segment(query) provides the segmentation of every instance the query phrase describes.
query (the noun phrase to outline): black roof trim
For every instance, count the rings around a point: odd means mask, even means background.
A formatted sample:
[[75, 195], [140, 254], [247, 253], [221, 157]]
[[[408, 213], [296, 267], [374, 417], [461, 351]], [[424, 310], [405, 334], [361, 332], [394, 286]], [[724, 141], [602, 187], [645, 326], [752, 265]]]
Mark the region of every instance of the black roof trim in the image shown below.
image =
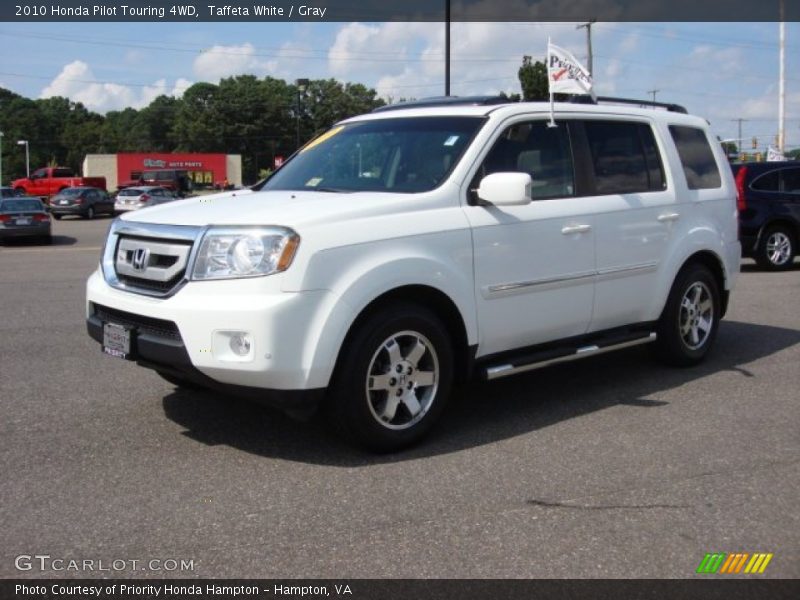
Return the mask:
[[659, 108], [672, 112], [688, 114], [687, 109], [680, 105], [672, 103], [667, 103], [627, 98], [611, 97], [600, 96], [594, 102], [590, 96], [582, 95], [574, 95], [570, 97], [569, 102], [581, 104], [621, 104], [638, 106], [644, 108], [648, 107]]
[[441, 97], [434, 97], [397, 103], [376, 108], [371, 112], [383, 112], [413, 108], [417, 108], [443, 106], [489, 106], [509, 103], [513, 101], [504, 96], [466, 96], [462, 97], [454, 96], [445, 96]]

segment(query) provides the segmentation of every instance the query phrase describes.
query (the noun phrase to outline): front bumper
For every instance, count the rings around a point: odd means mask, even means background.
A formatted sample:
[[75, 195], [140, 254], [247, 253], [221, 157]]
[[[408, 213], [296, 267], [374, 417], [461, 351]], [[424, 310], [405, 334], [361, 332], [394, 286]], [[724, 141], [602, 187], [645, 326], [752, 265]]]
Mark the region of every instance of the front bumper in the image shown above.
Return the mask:
[[[102, 343], [103, 322], [116, 322], [134, 331], [135, 359], [144, 366], [194, 380], [209, 386], [258, 390], [259, 395], [276, 397], [269, 403], [281, 406], [306, 402], [309, 397], [318, 399], [328, 382], [332, 365], [315, 356], [324, 315], [336, 301], [330, 292], [321, 290], [293, 293], [281, 292], [278, 277], [233, 280], [189, 282], [176, 294], [167, 298], [155, 298], [119, 290], [108, 286], [99, 269], [87, 281], [87, 326], [92, 337]], [[244, 358], [231, 354], [229, 332], [246, 332], [252, 341], [252, 353]]]
[[[176, 340], [149, 332], [138, 331], [134, 339], [136, 363], [140, 366], [158, 371], [212, 389], [246, 398], [275, 408], [301, 413], [315, 409], [324, 397], [325, 388], [298, 390], [279, 390], [222, 383], [209, 377], [192, 365], [188, 351], [180, 339]], [[94, 314], [87, 318], [87, 328], [89, 336], [99, 343], [103, 343], [103, 321], [98, 315]]]

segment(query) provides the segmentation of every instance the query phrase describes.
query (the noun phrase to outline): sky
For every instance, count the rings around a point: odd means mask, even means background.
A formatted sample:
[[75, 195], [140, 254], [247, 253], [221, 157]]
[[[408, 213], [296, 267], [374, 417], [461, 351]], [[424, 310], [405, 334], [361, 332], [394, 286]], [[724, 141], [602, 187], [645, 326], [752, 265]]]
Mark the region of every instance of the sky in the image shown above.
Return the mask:
[[[435, 96], [444, 94], [444, 24], [437, 23], [0, 23], [0, 47], [5, 49], [0, 60], [0, 86], [33, 99], [63, 95], [101, 113], [127, 107], [142, 108], [160, 94], [180, 95], [190, 84], [241, 74], [267, 75], [292, 81], [298, 78], [329, 78], [366, 84], [387, 100]], [[598, 95], [650, 98], [680, 104], [711, 122], [712, 131], [722, 139], [737, 139], [740, 117], [745, 151], [756, 136], [761, 150], [774, 141], [778, 128], [778, 23], [596, 23], [592, 30], [594, 78]], [[451, 27], [451, 94], [460, 95], [520, 92], [517, 72], [524, 54], [543, 60], [548, 37], [586, 62], [586, 29], [576, 29], [576, 23], [453, 23]], [[800, 23], [786, 23], [786, 150], [800, 147]]]

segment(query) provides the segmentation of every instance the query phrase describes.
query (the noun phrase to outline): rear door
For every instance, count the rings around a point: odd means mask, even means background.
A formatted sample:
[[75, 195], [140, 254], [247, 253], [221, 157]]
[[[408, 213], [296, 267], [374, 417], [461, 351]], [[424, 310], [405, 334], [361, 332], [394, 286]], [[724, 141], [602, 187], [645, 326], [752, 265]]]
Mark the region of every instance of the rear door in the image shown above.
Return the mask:
[[661, 154], [651, 124], [645, 119], [616, 117], [584, 119], [576, 127], [576, 145], [583, 160], [588, 166], [593, 193], [587, 200], [591, 205], [596, 225], [596, 264], [597, 274], [593, 315], [590, 330], [597, 331], [645, 321], [663, 258], [681, 220], [686, 218], [675, 202], [675, 192], [668, 190]]

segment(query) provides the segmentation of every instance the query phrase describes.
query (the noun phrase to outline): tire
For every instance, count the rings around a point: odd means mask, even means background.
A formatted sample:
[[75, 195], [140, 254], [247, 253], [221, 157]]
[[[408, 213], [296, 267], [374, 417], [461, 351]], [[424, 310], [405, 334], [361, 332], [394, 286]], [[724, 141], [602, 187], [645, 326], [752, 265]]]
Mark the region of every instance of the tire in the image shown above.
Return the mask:
[[52, 245], [53, 241], [53, 236], [51, 235], [46, 235], [41, 238], [42, 244], [47, 245]]
[[156, 371], [157, 374], [166, 381], [176, 387], [188, 389], [204, 389], [204, 386], [189, 380], [184, 379], [180, 377], [160, 371]]
[[55, 218], [57, 220], [61, 220], [63, 215], [59, 214], [52, 214], [53, 218]]
[[713, 344], [718, 328], [721, 311], [720, 295], [717, 283], [711, 271], [704, 265], [694, 263], [686, 266], [680, 271], [674, 282], [665, 307], [657, 326], [657, 339], [654, 345], [656, 352], [660, 359], [669, 364], [677, 366], [690, 366], [698, 364], [703, 361]]
[[326, 407], [333, 423], [346, 438], [367, 449], [378, 452], [396, 451], [414, 444], [427, 433], [443, 411], [452, 386], [453, 374], [453, 350], [448, 331], [437, 316], [425, 308], [411, 304], [394, 304], [368, 317], [354, 333], [342, 350], [326, 403]]
[[771, 227], [764, 232], [760, 239], [755, 258], [759, 266], [762, 268], [773, 271], [785, 270], [791, 267], [793, 263], [793, 259], [796, 252], [795, 238], [793, 234], [786, 226], [779, 225]]
[[86, 218], [90, 220], [94, 219], [95, 215], [95, 213], [94, 208], [91, 206], [87, 208], [86, 214]]

